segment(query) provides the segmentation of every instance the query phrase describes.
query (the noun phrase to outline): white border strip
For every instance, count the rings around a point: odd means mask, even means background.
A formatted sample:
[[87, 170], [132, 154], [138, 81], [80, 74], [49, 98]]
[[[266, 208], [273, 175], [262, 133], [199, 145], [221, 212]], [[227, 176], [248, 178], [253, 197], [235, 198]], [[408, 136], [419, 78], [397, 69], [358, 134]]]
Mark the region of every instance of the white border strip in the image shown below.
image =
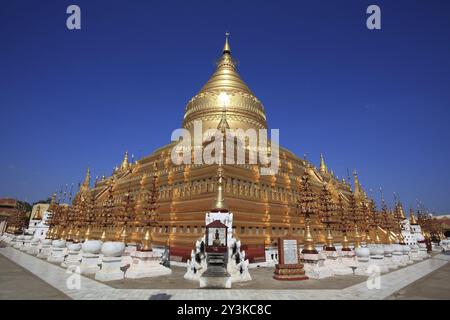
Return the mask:
[[450, 256], [439, 254], [434, 257], [407, 267], [385, 274], [381, 276], [381, 289], [368, 290], [365, 282], [340, 290], [312, 289], [291, 289], [287, 290], [279, 289], [270, 290], [262, 289], [155, 289], [116, 289], [81, 275], [81, 290], [67, 289], [66, 281], [73, 274], [60, 267], [15, 249], [8, 246], [0, 249], [1, 254], [29, 271], [66, 295], [73, 299], [114, 300], [118, 299], [137, 300], [148, 300], [152, 295], [163, 294], [169, 295], [172, 300], [201, 300], [205, 299], [214, 300], [314, 300], [322, 299], [331, 300], [383, 299], [445, 265], [450, 260]]

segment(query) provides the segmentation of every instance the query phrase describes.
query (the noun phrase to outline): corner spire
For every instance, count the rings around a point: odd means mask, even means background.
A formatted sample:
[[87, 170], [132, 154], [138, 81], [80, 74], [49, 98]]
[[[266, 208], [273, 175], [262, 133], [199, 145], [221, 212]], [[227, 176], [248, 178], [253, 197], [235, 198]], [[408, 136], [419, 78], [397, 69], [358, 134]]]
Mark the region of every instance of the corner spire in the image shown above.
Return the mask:
[[402, 204], [399, 202], [398, 201], [398, 206], [399, 214], [402, 220], [405, 220], [406, 218]]
[[56, 195], [57, 197], [56, 193], [56, 192], [52, 194], [51, 199], [51, 203], [49, 203], [53, 205], [56, 204]]
[[354, 188], [355, 193], [360, 193], [361, 189], [360, 191], [360, 186], [358, 176], [358, 172], [357, 174], [356, 168], [353, 172], [354, 180]]
[[326, 174], [328, 171], [326, 166], [325, 163], [323, 154], [321, 152], [320, 157], [320, 168], [319, 170], [321, 174]]
[[231, 54], [231, 50], [229, 44], [228, 37], [229, 39], [230, 33], [228, 32], [226, 32], [225, 35], [226, 36], [225, 43], [223, 50], [222, 54], [223, 53], [224, 54], [228, 53], [226, 54]]
[[88, 167], [86, 171], [86, 174], [85, 179], [83, 185], [83, 186], [88, 187], [89, 187], [90, 183], [90, 168]]
[[410, 225], [417, 225], [417, 223], [414, 215], [414, 211], [411, 207], [410, 212]]
[[128, 156], [128, 151], [126, 151], [124, 157], [124, 158], [121, 165], [121, 169], [123, 170], [127, 169], [129, 165]]

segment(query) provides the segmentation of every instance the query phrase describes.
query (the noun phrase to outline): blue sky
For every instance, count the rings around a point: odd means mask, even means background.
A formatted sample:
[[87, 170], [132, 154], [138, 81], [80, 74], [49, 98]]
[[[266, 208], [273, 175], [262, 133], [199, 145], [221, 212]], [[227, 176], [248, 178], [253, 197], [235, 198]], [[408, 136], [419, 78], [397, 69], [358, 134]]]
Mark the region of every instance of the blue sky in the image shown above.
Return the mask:
[[[270, 128], [280, 128], [280, 143], [300, 156], [308, 152], [308, 159], [318, 164], [320, 151], [324, 153], [328, 165], [342, 178], [355, 168], [360, 172], [360, 181], [367, 190], [383, 187], [387, 200], [393, 201], [392, 193], [397, 192], [407, 208], [415, 205], [417, 198], [439, 213], [450, 212], [449, 162], [450, 42], [450, 2], [442, 0], [422, 1], [210, 1], [124, 1], [72, 0], [39, 1], [8, 0], [3, 2], [0, 14], [0, 102], [2, 124], [0, 128], [0, 195], [33, 201], [46, 197], [63, 185], [81, 182], [87, 165], [91, 167], [93, 176], [111, 173], [113, 166], [119, 163], [127, 149], [138, 158], [169, 142], [172, 130], [180, 127], [186, 103], [209, 78], [223, 45], [225, 31], [229, 31], [233, 56], [240, 61], [239, 72], [244, 80], [265, 106]], [[66, 27], [66, 7], [71, 4], [80, 5], [82, 13], [82, 30], [70, 32]], [[378, 3], [382, 12], [382, 30], [371, 31], [366, 28], [366, 7]]]

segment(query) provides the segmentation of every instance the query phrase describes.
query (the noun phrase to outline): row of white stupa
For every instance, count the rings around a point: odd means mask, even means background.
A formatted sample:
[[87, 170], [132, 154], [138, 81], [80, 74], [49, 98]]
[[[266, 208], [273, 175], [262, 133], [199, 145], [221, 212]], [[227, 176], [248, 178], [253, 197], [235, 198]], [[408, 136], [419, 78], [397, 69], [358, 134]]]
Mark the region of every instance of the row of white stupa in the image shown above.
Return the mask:
[[[429, 257], [424, 239], [419, 224], [411, 225], [407, 218], [402, 223], [402, 234], [406, 244], [364, 244], [350, 251], [342, 251], [340, 246], [336, 246], [337, 251], [324, 251], [319, 249], [319, 254], [311, 254], [300, 256], [303, 258], [305, 271], [307, 276], [312, 279], [320, 279], [338, 275], [354, 274], [370, 276], [375, 274], [384, 273]], [[436, 250], [441, 250], [437, 246]]]
[[[105, 242], [98, 240], [88, 240], [81, 243], [75, 243], [71, 241], [46, 239], [27, 234], [18, 236], [5, 233], [0, 239], [15, 248], [38, 258], [46, 260], [49, 262], [59, 264], [63, 267], [68, 268], [72, 271], [87, 275], [95, 275], [95, 279], [102, 281], [107, 281], [120, 280], [126, 278], [133, 279], [166, 275], [171, 273], [171, 269], [164, 267], [161, 263], [161, 252], [151, 251], [142, 251], [136, 250], [136, 246], [127, 246], [122, 242], [109, 241]], [[129, 268], [125, 271], [121, 270], [129, 264]]]
[[[49, 215], [46, 210], [41, 221], [33, 221], [32, 226], [22, 235], [4, 234], [0, 237], [0, 241], [4, 241], [14, 248], [52, 263], [60, 264], [61, 266], [86, 275], [95, 275], [95, 279], [102, 281], [112, 281], [126, 278], [135, 279], [162, 276], [171, 274], [171, 270], [161, 264], [164, 251], [159, 248], [149, 251], [138, 251], [136, 245], [113, 241], [103, 242], [99, 240], [88, 240], [81, 243], [75, 243], [71, 241], [46, 239], [48, 228], [45, 222]], [[245, 252], [240, 250], [240, 243], [232, 235], [232, 229], [233, 213], [219, 213], [211, 212], [205, 214], [205, 221], [206, 225], [215, 220], [219, 220], [228, 226], [228, 251], [231, 258], [228, 262], [227, 269], [231, 276], [227, 283], [226, 287], [231, 287], [231, 282], [252, 280], [248, 271], [249, 262], [245, 257]], [[185, 278], [199, 282], [201, 287], [208, 285], [206, 280], [200, 276], [207, 270], [206, 255], [202, 254], [200, 265], [196, 265], [197, 269], [193, 267], [196, 262], [188, 261]], [[201, 248], [200, 243], [205, 241], [204, 235], [197, 243], [197, 249]]]
[[[76, 267], [81, 274], [95, 274], [95, 278], [101, 281], [119, 280], [125, 278], [133, 279], [171, 274], [171, 270], [161, 265], [161, 251], [142, 251], [136, 250], [136, 246], [126, 246], [121, 242], [104, 242], [97, 240], [89, 240], [82, 243], [74, 243], [69, 241], [45, 239], [45, 233], [37, 228], [32, 235], [21, 235], [17, 236], [5, 233], [0, 239], [15, 248], [53, 263], [59, 263], [62, 267], [72, 268]], [[406, 244], [375, 244], [363, 245], [350, 251], [342, 251], [338, 245], [336, 251], [324, 251], [319, 248], [319, 253], [305, 256], [300, 255], [304, 263], [306, 274], [309, 278], [318, 279], [339, 275], [353, 274], [368, 275], [378, 272], [382, 273], [429, 257], [422, 233], [419, 225], [410, 225], [409, 220], [405, 219], [402, 223], [402, 233]], [[248, 269], [257, 266], [257, 264], [250, 265], [245, 256], [245, 252], [240, 250], [240, 242], [233, 237], [233, 231], [232, 227], [233, 213], [207, 213], [205, 217], [205, 226], [214, 220], [219, 220], [228, 227], [228, 250], [230, 258], [226, 269], [230, 275], [226, 287], [231, 287], [231, 282], [248, 281], [252, 280]], [[205, 241], [204, 237], [197, 242], [195, 250], [193, 250], [191, 259], [186, 263], [187, 271], [184, 278], [202, 282], [202, 274], [207, 270], [206, 256], [202, 254], [201, 243]], [[273, 267], [277, 260], [277, 254], [273, 252], [265, 255], [273, 257], [259, 266]], [[131, 265], [125, 272], [121, 270], [127, 265]]]

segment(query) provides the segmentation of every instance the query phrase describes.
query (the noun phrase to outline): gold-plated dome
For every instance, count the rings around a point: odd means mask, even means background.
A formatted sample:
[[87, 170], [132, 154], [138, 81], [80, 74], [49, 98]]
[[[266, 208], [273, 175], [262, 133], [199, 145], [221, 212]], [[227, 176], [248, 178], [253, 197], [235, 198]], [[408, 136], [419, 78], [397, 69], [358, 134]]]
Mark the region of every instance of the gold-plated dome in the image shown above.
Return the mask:
[[249, 128], [262, 129], [267, 127], [265, 114], [263, 105], [253, 94], [237, 73], [236, 62], [232, 57], [227, 33], [224, 47], [221, 58], [218, 60], [216, 70], [197, 95], [190, 100], [187, 105], [183, 123], [183, 127], [187, 129], [192, 129], [195, 120], [201, 120], [203, 125], [203, 130], [212, 129], [216, 129], [225, 111], [226, 115], [226, 119], [229, 124], [231, 129], [236, 129], [240, 128], [245, 130]]
[[209, 91], [217, 89], [218, 90], [239, 90], [247, 93], [252, 95], [252, 93], [246, 84], [242, 80], [236, 70], [236, 62], [231, 56], [231, 51], [228, 40], [228, 35], [227, 33], [226, 41], [222, 52], [222, 56], [217, 63], [217, 68], [216, 70], [208, 81], [203, 87], [200, 91], [200, 93]]

